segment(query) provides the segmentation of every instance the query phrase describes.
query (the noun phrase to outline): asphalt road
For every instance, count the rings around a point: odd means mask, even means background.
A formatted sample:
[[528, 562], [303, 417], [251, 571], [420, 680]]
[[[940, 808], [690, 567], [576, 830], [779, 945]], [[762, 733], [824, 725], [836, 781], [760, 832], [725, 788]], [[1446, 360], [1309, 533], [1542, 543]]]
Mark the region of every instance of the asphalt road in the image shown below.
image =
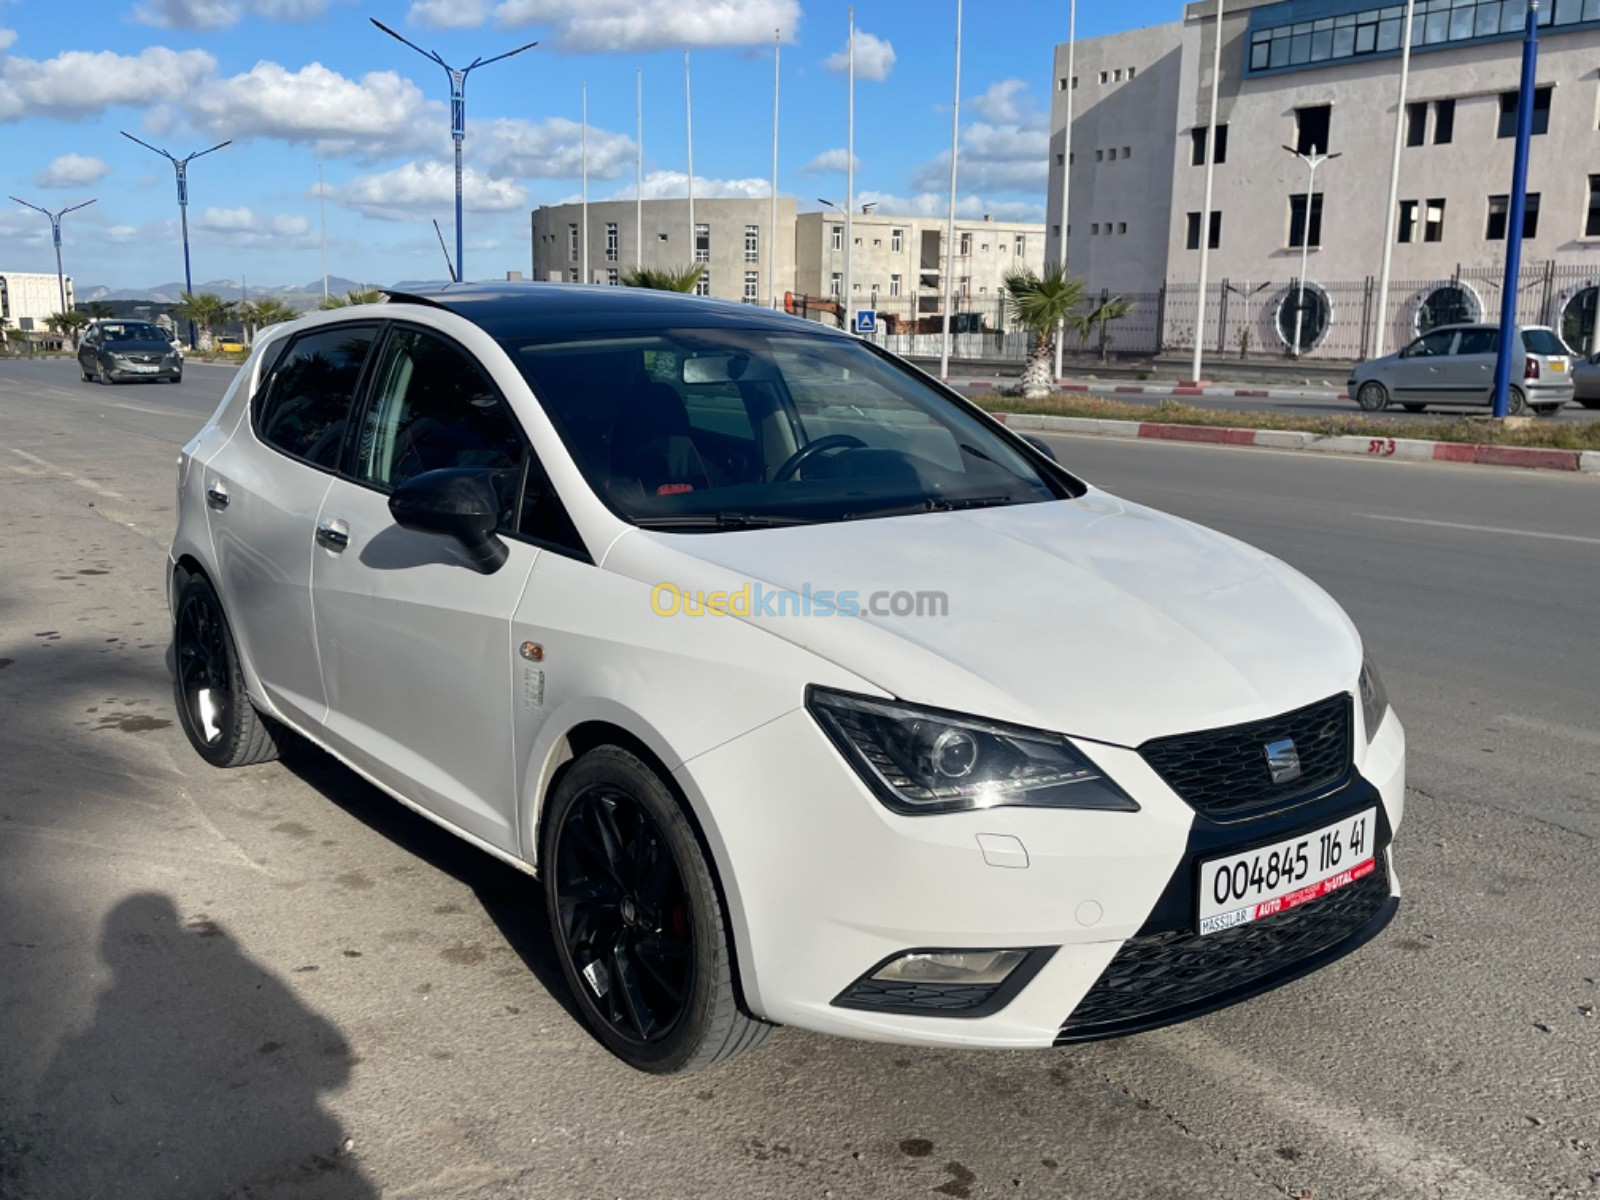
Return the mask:
[[0, 364], [0, 1198], [250, 1197], [1023, 1197], [1496, 1199], [1600, 1196], [1600, 687], [1600, 480], [1090, 439], [1057, 439], [1062, 458], [1102, 485], [1250, 538], [1329, 586], [1362, 626], [1410, 732], [1412, 788], [1397, 858], [1407, 897], [1394, 927], [1366, 950], [1296, 985], [1186, 1026], [1116, 1042], [1034, 1054], [915, 1051], [781, 1031], [760, 1051], [712, 1073], [661, 1082], [620, 1068], [568, 1012], [536, 891], [524, 877], [450, 840], [312, 750], [268, 766], [218, 774], [191, 754], [171, 713], [162, 571], [172, 518], [174, 453], [219, 398], [227, 372], [195, 365], [183, 386], [101, 389], [78, 383], [69, 364]]

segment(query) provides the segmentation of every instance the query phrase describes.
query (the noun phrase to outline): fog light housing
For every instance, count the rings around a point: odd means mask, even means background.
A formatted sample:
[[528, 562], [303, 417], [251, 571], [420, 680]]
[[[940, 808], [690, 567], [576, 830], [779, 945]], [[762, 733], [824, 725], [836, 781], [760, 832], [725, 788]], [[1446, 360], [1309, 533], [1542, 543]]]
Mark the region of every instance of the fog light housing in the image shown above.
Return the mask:
[[832, 1000], [836, 1007], [900, 1014], [967, 1018], [987, 1016], [1001, 1010], [1026, 986], [1053, 955], [1055, 947], [1046, 948], [970, 950], [917, 949], [904, 951], [879, 963]]

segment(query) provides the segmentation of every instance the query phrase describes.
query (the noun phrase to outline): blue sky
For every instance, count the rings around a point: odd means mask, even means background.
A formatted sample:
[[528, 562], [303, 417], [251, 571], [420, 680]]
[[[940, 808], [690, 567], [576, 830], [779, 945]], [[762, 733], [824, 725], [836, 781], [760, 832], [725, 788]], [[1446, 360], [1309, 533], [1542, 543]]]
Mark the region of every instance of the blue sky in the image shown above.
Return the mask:
[[[189, 214], [195, 281], [243, 277], [260, 285], [305, 284], [321, 276], [317, 168], [326, 176], [330, 272], [379, 284], [443, 273], [431, 218], [451, 233], [453, 186], [445, 73], [367, 24], [373, 16], [450, 61], [468, 61], [538, 39], [539, 48], [473, 75], [468, 92], [467, 268], [472, 278], [528, 268], [528, 209], [579, 194], [580, 87], [588, 82], [592, 199], [634, 194], [635, 70], [644, 71], [646, 195], [683, 195], [685, 163], [683, 49], [693, 50], [696, 195], [766, 195], [771, 173], [772, 31], [783, 28], [780, 194], [843, 201], [846, 87], [838, 61], [848, 30], [844, 0], [418, 0], [361, 5], [345, 0], [0, 0], [0, 118], [6, 191], [53, 210], [95, 196], [97, 204], [65, 219], [67, 269], [80, 285], [147, 286], [183, 278], [171, 165], [117, 135], [123, 129], [181, 156], [232, 136], [235, 144], [193, 165]], [[887, 210], [942, 209], [947, 186], [955, 0], [864, 0], [857, 4], [857, 194]], [[1052, 44], [1065, 38], [1067, 0], [969, 0], [963, 66], [963, 208], [1042, 220]], [[54, 271], [47, 220], [9, 203], [0, 212], [0, 268]], [[1177, 0], [1084, 1], [1079, 18], [1083, 38], [1178, 18]]]

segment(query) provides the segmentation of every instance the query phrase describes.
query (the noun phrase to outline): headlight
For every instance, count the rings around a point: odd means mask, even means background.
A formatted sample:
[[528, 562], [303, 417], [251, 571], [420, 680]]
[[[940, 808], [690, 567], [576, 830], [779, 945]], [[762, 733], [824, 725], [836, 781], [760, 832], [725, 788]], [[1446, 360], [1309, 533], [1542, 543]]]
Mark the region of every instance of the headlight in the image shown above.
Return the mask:
[[1060, 735], [812, 687], [806, 700], [809, 711], [886, 807], [908, 816], [1011, 806], [1138, 811], [1138, 805]]
[[1389, 703], [1386, 691], [1377, 670], [1370, 657], [1365, 657], [1359, 679], [1358, 686], [1363, 712], [1367, 744], [1372, 742], [1389, 708]]

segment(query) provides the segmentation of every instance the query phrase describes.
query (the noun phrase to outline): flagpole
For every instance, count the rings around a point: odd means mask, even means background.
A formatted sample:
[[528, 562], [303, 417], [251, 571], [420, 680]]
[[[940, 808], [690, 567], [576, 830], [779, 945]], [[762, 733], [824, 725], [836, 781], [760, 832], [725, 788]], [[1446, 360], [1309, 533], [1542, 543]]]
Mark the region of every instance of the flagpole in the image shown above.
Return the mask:
[[854, 167], [854, 98], [855, 64], [853, 6], [848, 9], [849, 31], [847, 47], [848, 64], [847, 171], [847, 196], [845, 218], [844, 273], [842, 307], [846, 328], [853, 330], [853, 253]]
[[321, 230], [321, 246], [324, 301], [329, 299], [329, 285], [327, 255], [327, 243], [325, 201], [325, 194], [322, 165], [319, 161], [318, 167], [319, 183], [319, 207]]
[[694, 215], [694, 176], [692, 130], [692, 95], [690, 77], [690, 55], [686, 49], [684, 56], [685, 73], [686, 123], [686, 138], [688, 173], [687, 184], [690, 264], [691, 268], [697, 260], [697, 239]]
[[1399, 91], [1384, 239], [1381, 264], [1373, 358], [1383, 357], [1386, 350], [1390, 283], [1392, 267], [1393, 247], [1395, 242], [1400, 172], [1405, 128], [1413, 27], [1416, 0], [1408, 0], [1404, 28]]
[[1224, 0], [1217, 0], [1209, 116], [1206, 137], [1206, 171], [1203, 206], [1200, 220], [1199, 243], [1200, 258], [1197, 305], [1192, 366], [1192, 382], [1198, 383], [1202, 378], [1207, 301], [1211, 215], [1214, 201], [1215, 157], [1222, 57]]
[[779, 120], [781, 44], [781, 28], [775, 32], [773, 127], [773, 150], [770, 234], [767, 248], [769, 301], [775, 309], [777, 305], [778, 210], [779, 136]]
[[943, 310], [943, 328], [940, 379], [948, 379], [951, 348], [951, 312], [953, 284], [958, 175], [962, 26], [963, 0], [957, 0], [955, 71], [951, 165], [950, 203], [946, 241]]
[[643, 225], [643, 131], [642, 108], [642, 69], [636, 71], [636, 146], [637, 150], [636, 161], [636, 269], [642, 269]]
[[[1064, 133], [1062, 157], [1063, 169], [1059, 247], [1060, 268], [1064, 274], [1068, 267], [1068, 240], [1070, 232], [1070, 203], [1075, 80], [1076, 0], [1069, 0], [1069, 33], [1066, 80], [1066, 99]], [[1066, 326], [1064, 318], [1058, 329], [1055, 346], [1054, 367], [1055, 377], [1059, 379], [1063, 372], [1063, 357]]]
[[582, 248], [581, 255], [582, 283], [587, 284], [592, 282], [589, 267], [588, 171], [587, 142], [587, 86], [586, 81], [581, 84], [581, 111], [582, 201]]

